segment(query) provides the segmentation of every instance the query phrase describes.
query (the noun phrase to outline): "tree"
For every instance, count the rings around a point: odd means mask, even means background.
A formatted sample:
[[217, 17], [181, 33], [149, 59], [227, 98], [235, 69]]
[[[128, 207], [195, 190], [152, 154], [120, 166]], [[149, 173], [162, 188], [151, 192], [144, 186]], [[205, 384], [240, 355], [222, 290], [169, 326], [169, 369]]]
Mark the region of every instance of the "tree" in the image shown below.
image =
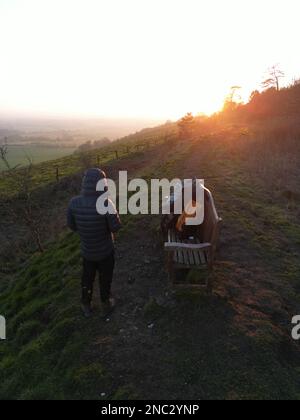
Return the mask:
[[79, 152], [85, 152], [91, 150], [93, 146], [91, 141], [88, 141], [84, 143], [79, 146], [78, 149]]
[[254, 90], [251, 94], [249, 100], [249, 102], [255, 101], [256, 99], [260, 97], [260, 92], [258, 90]]
[[232, 102], [236, 103], [240, 103], [242, 99], [242, 98], [239, 92], [240, 92], [241, 88], [242, 90], [241, 86], [238, 86], [236, 85], [231, 87], [231, 91], [229, 95], [229, 100]]
[[230, 88], [230, 92], [225, 99], [223, 110], [224, 111], [234, 111], [242, 102], [242, 98], [240, 94], [241, 86], [239, 86], [235, 85]]
[[195, 120], [192, 113], [187, 113], [178, 123], [179, 130], [181, 139], [189, 139], [192, 137], [194, 130], [195, 124]]
[[99, 140], [94, 141], [93, 146], [94, 150], [95, 149], [107, 146], [111, 144], [111, 142], [109, 138], [105, 137]]
[[280, 89], [280, 79], [285, 77], [285, 73], [281, 70], [278, 64], [277, 64], [275, 65], [274, 65], [270, 68], [269, 69], [267, 73], [267, 77], [262, 83], [262, 88], [266, 90], [272, 88], [276, 88], [277, 91], [281, 90]]

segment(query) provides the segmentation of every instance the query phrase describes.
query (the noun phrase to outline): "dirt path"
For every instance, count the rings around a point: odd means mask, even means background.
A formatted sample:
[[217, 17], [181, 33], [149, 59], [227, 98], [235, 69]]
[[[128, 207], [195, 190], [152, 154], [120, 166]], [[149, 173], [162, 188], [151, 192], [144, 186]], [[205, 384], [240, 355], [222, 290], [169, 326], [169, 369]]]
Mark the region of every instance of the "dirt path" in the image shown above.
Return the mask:
[[263, 253], [255, 241], [257, 233], [244, 223], [253, 220], [251, 209], [238, 195], [238, 181], [233, 178], [238, 175], [234, 166], [228, 167], [223, 156], [209, 146], [195, 144], [189, 149], [168, 151], [162, 148], [159, 156], [153, 154], [152, 159], [137, 163], [131, 173], [159, 173], [159, 177], [163, 176], [162, 168], [167, 168], [166, 176], [185, 177], [197, 176], [207, 178], [209, 187], [214, 191], [217, 207], [224, 219], [224, 229], [222, 235], [222, 251], [216, 266], [214, 295], [209, 297], [191, 292], [175, 295], [170, 287], [164, 267], [164, 257], [158, 233], [159, 218], [146, 216], [136, 218], [119, 241], [117, 248], [117, 264], [114, 287], [114, 293], [119, 299], [117, 311], [105, 324], [97, 314], [90, 327], [94, 337], [85, 357], [90, 362], [98, 361], [104, 364], [111, 378], [110, 385], [98, 392], [113, 398], [191, 399], [229, 398], [289, 398], [295, 395], [298, 383], [296, 367], [300, 365], [299, 350], [290, 339], [289, 332], [290, 317], [294, 308], [291, 302], [292, 287], [287, 287], [282, 278], [282, 267], [278, 267], [276, 255]]

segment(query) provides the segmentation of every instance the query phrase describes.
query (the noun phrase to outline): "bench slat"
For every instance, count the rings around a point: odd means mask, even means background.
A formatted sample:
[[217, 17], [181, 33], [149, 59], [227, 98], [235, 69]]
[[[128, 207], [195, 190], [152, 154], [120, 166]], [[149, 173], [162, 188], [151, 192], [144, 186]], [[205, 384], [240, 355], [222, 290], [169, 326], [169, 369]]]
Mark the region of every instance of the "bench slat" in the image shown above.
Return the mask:
[[[169, 230], [168, 233], [168, 238], [169, 242], [173, 243], [174, 241], [175, 243], [175, 232], [173, 230]], [[178, 252], [177, 250], [174, 254], [174, 261], [176, 262], [178, 259]]]
[[[174, 253], [174, 262], [180, 265], [190, 267], [203, 265], [207, 263], [205, 252], [201, 250], [186, 250], [176, 250]], [[191, 245], [193, 244], [197, 245], [201, 245], [202, 243], [198, 237], [193, 240], [188, 240], [182, 241], [177, 233], [173, 228], [168, 231], [168, 239], [169, 243], [175, 243]]]
[[[200, 251], [199, 250], [198, 254], [200, 262], [199, 265], [202, 264], [206, 264], [206, 257], [204, 252]], [[196, 238], [196, 242], [197, 244], [201, 244], [201, 242], [199, 238]]]
[[[184, 259], [183, 255], [181, 251], [176, 251], [174, 256], [175, 260], [179, 262], [180, 264], [184, 264]], [[175, 242], [182, 243], [182, 242], [179, 238], [175, 230], [173, 230], [172, 241]]]
[[190, 265], [189, 259], [189, 255], [187, 251], [182, 251], [182, 252], [184, 259], [184, 264], [188, 266]]
[[195, 253], [193, 251], [189, 251], [187, 252], [190, 265], [196, 265], [194, 255]]
[[201, 265], [201, 261], [200, 252], [194, 252], [195, 265]]

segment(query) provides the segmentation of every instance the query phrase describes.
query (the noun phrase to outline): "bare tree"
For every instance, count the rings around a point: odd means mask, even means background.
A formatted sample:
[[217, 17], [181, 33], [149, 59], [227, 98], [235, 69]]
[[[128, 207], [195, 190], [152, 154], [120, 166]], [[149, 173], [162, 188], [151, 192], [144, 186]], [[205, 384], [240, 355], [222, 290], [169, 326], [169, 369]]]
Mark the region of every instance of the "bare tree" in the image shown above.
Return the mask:
[[34, 199], [32, 189], [33, 191], [33, 166], [32, 161], [28, 158], [28, 165], [24, 168], [12, 167], [9, 162], [7, 157], [8, 153], [8, 147], [6, 143], [0, 146], [0, 158], [4, 165], [6, 170], [5, 176], [10, 178], [15, 192], [13, 198], [4, 197], [2, 200], [2, 205], [5, 205], [7, 209], [6, 213], [12, 218], [14, 223], [22, 221], [27, 228], [37, 248], [40, 252], [44, 251], [41, 238], [43, 219], [43, 213], [36, 199]]
[[240, 93], [242, 87], [237, 85], [235, 85], [230, 88], [230, 92], [225, 99], [223, 110], [224, 111], [234, 111], [242, 102], [242, 97]]
[[277, 65], [274, 65], [268, 70], [267, 77], [262, 83], [262, 87], [265, 89], [274, 88], [278, 91], [280, 90], [280, 79], [285, 77], [285, 73], [280, 69], [279, 64], [275, 64]]
[[228, 97], [228, 100], [235, 103], [239, 103], [243, 100], [242, 99], [240, 92], [242, 88], [241, 86], [235, 85], [236, 86], [232, 86], [231, 89], [230, 93]]

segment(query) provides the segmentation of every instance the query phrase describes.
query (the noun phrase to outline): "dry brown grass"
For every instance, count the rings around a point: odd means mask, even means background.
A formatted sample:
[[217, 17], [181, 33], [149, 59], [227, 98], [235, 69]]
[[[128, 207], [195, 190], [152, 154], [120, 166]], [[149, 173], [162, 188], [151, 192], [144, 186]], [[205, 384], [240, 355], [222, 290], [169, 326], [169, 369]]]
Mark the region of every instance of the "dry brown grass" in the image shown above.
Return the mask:
[[272, 193], [282, 195], [289, 201], [298, 201], [300, 197], [300, 126], [284, 124], [271, 126], [254, 130], [245, 146], [246, 160], [248, 167], [254, 175], [259, 176], [268, 187]]
[[[211, 121], [207, 123], [210, 130], [211, 141], [220, 144], [224, 150], [224, 157], [234, 158], [238, 162], [243, 162], [244, 169], [248, 172], [253, 179], [259, 179], [275, 197], [283, 196], [291, 206], [300, 201], [300, 123], [298, 119], [284, 118], [280, 119], [272, 120], [245, 126], [245, 124], [220, 124], [216, 122], [213, 128]], [[201, 130], [200, 125], [198, 128], [198, 135], [206, 135], [206, 129]]]

